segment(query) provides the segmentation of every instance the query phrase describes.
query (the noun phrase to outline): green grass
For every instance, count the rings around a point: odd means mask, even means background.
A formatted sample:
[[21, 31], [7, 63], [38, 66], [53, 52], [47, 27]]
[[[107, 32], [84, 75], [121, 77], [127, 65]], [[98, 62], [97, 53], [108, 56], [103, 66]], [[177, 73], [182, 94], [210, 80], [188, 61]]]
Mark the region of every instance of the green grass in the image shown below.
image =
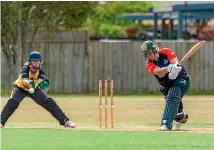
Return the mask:
[[[185, 96], [183, 100], [185, 108], [190, 117], [188, 121], [183, 127], [184, 131], [180, 132], [160, 132], [156, 131], [160, 124], [160, 120], [162, 116], [165, 101], [162, 96], [140, 96], [136, 95], [122, 96], [115, 95], [115, 129], [111, 131], [98, 129], [98, 95], [82, 95], [74, 94], [72, 95], [55, 96], [53, 97], [66, 114], [77, 124], [77, 128], [73, 130], [64, 130], [64, 128], [59, 126], [56, 120], [44, 109], [28, 98], [23, 101], [17, 110], [9, 120], [6, 125], [1, 131], [2, 150], [85, 150], [148, 150], [168, 150], [172, 149], [185, 150], [209, 150], [214, 149], [213, 140], [214, 142], [214, 96]], [[1, 109], [6, 103], [9, 97], [1, 97]]]
[[6, 129], [6, 128], [2, 130], [2, 150], [60, 150], [58, 149], [67, 150], [111, 150], [132, 150], [130, 149], [139, 150], [150, 150], [154, 149], [163, 150], [169, 149], [188, 150], [209, 150], [214, 149], [214, 143], [213, 145], [214, 138], [214, 134], [193, 133], [175, 132], [154, 132], [120, 131], [106, 131], [72, 130], [67, 130], [45, 129]]

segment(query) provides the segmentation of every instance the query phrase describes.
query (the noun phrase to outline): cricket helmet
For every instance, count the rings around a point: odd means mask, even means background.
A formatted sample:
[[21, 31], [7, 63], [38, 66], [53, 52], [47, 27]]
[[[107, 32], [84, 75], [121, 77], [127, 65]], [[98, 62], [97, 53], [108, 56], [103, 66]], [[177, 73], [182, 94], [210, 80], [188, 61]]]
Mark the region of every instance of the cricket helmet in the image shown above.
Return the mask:
[[153, 42], [148, 40], [149, 41], [145, 41], [141, 46], [142, 54], [143, 57], [145, 55], [152, 50], [155, 52], [153, 53], [157, 53], [159, 51], [159, 47]]
[[31, 52], [28, 56], [28, 61], [34, 60], [38, 60], [42, 61], [43, 59], [42, 60], [42, 55], [38, 52], [36, 51]]

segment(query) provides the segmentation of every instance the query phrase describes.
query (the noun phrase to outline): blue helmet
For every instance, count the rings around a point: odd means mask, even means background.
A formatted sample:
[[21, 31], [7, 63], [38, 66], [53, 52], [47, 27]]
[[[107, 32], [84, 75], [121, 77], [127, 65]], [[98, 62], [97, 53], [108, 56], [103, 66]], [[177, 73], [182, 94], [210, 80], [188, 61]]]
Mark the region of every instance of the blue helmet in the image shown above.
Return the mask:
[[31, 52], [28, 56], [28, 61], [34, 60], [38, 60], [42, 61], [43, 59], [42, 60], [42, 55], [38, 52], [36, 51]]

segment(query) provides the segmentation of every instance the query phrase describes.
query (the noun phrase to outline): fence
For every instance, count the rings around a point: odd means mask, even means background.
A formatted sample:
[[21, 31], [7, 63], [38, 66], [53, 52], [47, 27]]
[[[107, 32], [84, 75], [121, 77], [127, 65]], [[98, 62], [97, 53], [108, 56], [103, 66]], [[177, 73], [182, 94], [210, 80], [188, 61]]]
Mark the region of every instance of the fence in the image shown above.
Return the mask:
[[[141, 49], [140, 51], [141, 42], [137, 41], [104, 41], [102, 42], [96, 41], [91, 43], [89, 50], [89, 89], [93, 91], [97, 89], [97, 81], [102, 78], [109, 78], [114, 80], [115, 85], [115, 90], [119, 92], [144, 92], [158, 90], [159, 86], [155, 78], [147, 73], [145, 66], [145, 58], [141, 56]], [[191, 88], [199, 90], [209, 91], [214, 89], [214, 50], [214, 42], [207, 42], [204, 47], [203, 47], [197, 52], [184, 64], [191, 76], [192, 80]], [[158, 47], [167, 47], [171, 48], [175, 50], [178, 56], [179, 60], [190, 50], [192, 46], [198, 42], [191, 41], [157, 41]]]
[[[91, 92], [96, 92], [98, 88], [98, 79], [114, 79], [114, 87], [116, 92], [141, 92], [139, 93], [158, 90], [159, 86], [155, 78], [147, 73], [145, 66], [145, 58], [141, 56], [140, 46], [142, 42], [138, 41], [115, 41], [117, 40], [109, 41], [91, 41], [87, 43], [85, 40], [81, 41], [77, 41], [55, 40], [49, 41], [36, 41], [35, 46], [37, 50], [41, 52], [44, 57], [44, 63], [43, 65], [46, 70], [46, 72], [51, 81], [51, 87], [49, 91], [53, 92], [68, 93], [79, 93], [88, 91]], [[214, 90], [214, 42], [207, 42], [204, 47], [203, 47], [198, 51], [185, 63], [185, 65], [192, 78], [191, 88], [206, 91]], [[168, 47], [175, 50], [180, 60], [186, 53], [196, 42], [194, 41], [157, 41], [158, 47]], [[1, 86], [3, 89], [8, 88], [5, 84], [13, 85], [9, 83], [8, 76], [4, 74], [4, 69], [8, 68], [2, 68], [1, 77], [2, 81]], [[6, 63], [4, 58], [2, 58], [2, 64]], [[24, 54], [23, 58], [27, 58], [27, 54]]]
[[[42, 66], [45, 70], [47, 75], [51, 82], [51, 87], [49, 91], [51, 92], [66, 93], [77, 93], [84, 92], [88, 90], [88, 66], [87, 43], [87, 32], [84, 31], [80, 32], [61, 32], [57, 33], [53, 36], [51, 38], [44, 34], [39, 34], [40, 36], [36, 38], [34, 45], [35, 50], [39, 51], [43, 56], [44, 62]], [[3, 52], [1, 52], [2, 56], [2, 62], [1, 60], [2, 67], [1, 80], [1, 87], [6, 90], [12, 87], [13, 80], [10, 79], [10, 75], [6, 74], [8, 69], [2, 66], [7, 66], [7, 63]], [[22, 63], [26, 62], [29, 52], [29, 51], [21, 54]]]

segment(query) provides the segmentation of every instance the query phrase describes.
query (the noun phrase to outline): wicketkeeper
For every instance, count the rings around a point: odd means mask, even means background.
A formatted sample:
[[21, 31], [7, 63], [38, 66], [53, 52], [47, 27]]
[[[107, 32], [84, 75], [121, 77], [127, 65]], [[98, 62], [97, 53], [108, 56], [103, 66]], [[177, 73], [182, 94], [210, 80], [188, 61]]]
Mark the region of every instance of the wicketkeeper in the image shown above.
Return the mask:
[[158, 129], [163, 131], [170, 130], [171, 130], [173, 121], [174, 120], [176, 121], [174, 129], [178, 131], [181, 127], [182, 123], [186, 122], [188, 118], [188, 114], [183, 110], [183, 106], [182, 99], [185, 94], [189, 88], [191, 80], [190, 76], [186, 70], [183, 66], [178, 66], [178, 59], [175, 53], [172, 49], [168, 48], [164, 48], [160, 49], [159, 48], [154, 42], [150, 41], [146, 41], [141, 45], [142, 55], [142, 56], [146, 56], [147, 60], [145, 64], [146, 68], [150, 74], [154, 75], [158, 81], [161, 86], [162, 86], [160, 90], [163, 94], [165, 96], [165, 100], [166, 100], [164, 112], [162, 118], [161, 125]]
[[49, 81], [45, 74], [45, 72], [41, 65], [42, 61], [43, 61], [42, 57], [40, 53], [36, 51], [34, 51], [29, 54], [28, 59], [21, 71], [21, 72], [18, 78], [13, 84], [13, 86], [11, 96], [7, 103], [3, 109], [1, 115], [1, 128], [3, 128], [9, 118], [15, 111], [18, 107], [24, 98], [27, 96], [34, 100], [37, 104], [41, 106], [45, 109], [57, 120], [58, 120], [60, 125], [71, 128], [75, 128], [75, 124], [69, 120], [69, 119], [57, 104], [52, 98], [47, 96], [45, 92], [42, 90], [49, 88], [50, 86]]

